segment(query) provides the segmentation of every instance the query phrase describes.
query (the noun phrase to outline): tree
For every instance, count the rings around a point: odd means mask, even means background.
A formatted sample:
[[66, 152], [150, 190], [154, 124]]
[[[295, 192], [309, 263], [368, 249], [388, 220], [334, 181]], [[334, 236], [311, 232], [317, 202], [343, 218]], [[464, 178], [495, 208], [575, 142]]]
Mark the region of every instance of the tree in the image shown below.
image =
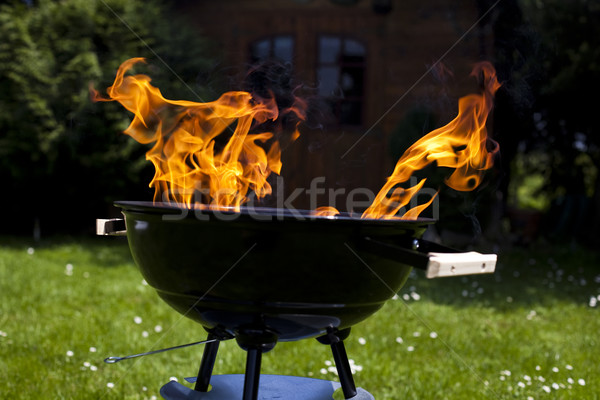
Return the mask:
[[[551, 209], [550, 217], [555, 233], [592, 237], [597, 236], [600, 219], [600, 139], [593, 91], [600, 87], [600, 5], [597, 1], [577, 0], [572, 1], [546, 0], [542, 1], [526, 1], [524, 9], [539, 34], [541, 46], [537, 62], [543, 67], [542, 84], [539, 91], [535, 108], [535, 128], [526, 144], [526, 152], [545, 152], [547, 162], [541, 167], [548, 178], [544, 191], [554, 202], [555, 208]], [[595, 199], [590, 203], [589, 198]]]
[[116, 103], [93, 104], [89, 94], [90, 83], [102, 91], [111, 84], [118, 66], [128, 58], [141, 56], [149, 59], [149, 68], [156, 85], [167, 88], [165, 95], [200, 101], [208, 92], [195, 82], [204, 82], [214, 60], [208, 56], [210, 44], [199, 36], [196, 29], [176, 16], [160, 1], [96, 0], [40, 0], [29, 6], [19, 0], [0, 6], [0, 148], [0, 178], [4, 185], [1, 203], [10, 216], [0, 230], [13, 232], [20, 225], [30, 230], [34, 218], [40, 218], [43, 226], [58, 225], [56, 215], [62, 215], [61, 226], [78, 225], [93, 226], [93, 218], [103, 215], [111, 201], [130, 196], [146, 198], [146, 188], [152, 174], [143, 158], [146, 149], [120, 132], [128, 125], [131, 116]]

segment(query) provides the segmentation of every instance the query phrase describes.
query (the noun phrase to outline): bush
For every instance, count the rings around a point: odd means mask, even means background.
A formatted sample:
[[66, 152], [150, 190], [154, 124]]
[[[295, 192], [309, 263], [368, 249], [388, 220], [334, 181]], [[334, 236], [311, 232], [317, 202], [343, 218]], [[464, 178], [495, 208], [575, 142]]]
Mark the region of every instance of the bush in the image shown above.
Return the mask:
[[17, 1], [0, 6], [0, 112], [0, 176], [5, 188], [1, 202], [4, 210], [10, 211], [0, 230], [5, 232], [30, 231], [34, 220], [41, 220], [42, 228], [59, 227], [67, 229], [93, 227], [94, 218], [104, 216], [111, 201], [123, 198], [151, 199], [151, 191], [146, 188], [152, 176], [151, 166], [144, 159], [145, 148], [120, 132], [128, 125], [131, 115], [117, 104], [109, 103], [96, 104], [91, 102], [88, 88], [92, 84], [102, 92], [112, 81], [120, 63], [131, 57], [148, 57], [152, 76], [158, 86], [167, 81], [170, 91], [164, 95], [195, 100], [204, 97], [205, 91], [195, 83], [203, 78], [213, 63], [208, 55], [209, 45], [190, 24], [177, 19], [167, 7], [155, 0], [142, 2], [123, 0], [69, 0], [57, 1], [41, 0], [29, 6]]

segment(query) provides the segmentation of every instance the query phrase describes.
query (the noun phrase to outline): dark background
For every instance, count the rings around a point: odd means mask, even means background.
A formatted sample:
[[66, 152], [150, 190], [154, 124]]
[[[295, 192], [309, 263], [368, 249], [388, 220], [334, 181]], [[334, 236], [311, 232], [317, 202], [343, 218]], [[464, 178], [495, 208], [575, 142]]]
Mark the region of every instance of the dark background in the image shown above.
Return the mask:
[[[122, 199], [151, 200], [153, 191], [147, 187], [154, 172], [143, 156], [147, 149], [122, 133], [132, 116], [116, 103], [92, 103], [89, 96], [90, 84], [101, 91], [111, 84], [119, 64], [131, 57], [148, 57], [148, 65], [139, 71], [149, 75], [167, 98], [197, 101], [215, 100], [222, 91], [252, 88], [247, 72], [258, 63], [273, 59], [280, 67], [272, 81], [286, 84], [309, 101], [309, 118], [299, 139], [283, 153], [286, 193], [297, 187], [308, 187], [313, 177], [325, 176], [327, 189], [366, 187], [377, 192], [404, 150], [420, 136], [454, 118], [458, 97], [478, 90], [476, 79], [467, 77], [474, 63], [485, 59], [493, 62], [502, 83], [488, 129], [501, 148], [493, 170], [487, 172], [483, 186], [471, 193], [458, 193], [440, 185], [440, 236], [452, 239], [460, 236], [467, 242], [486, 240], [502, 244], [527, 244], [537, 241], [567, 241], [596, 245], [600, 217], [599, 140], [594, 101], [600, 77], [600, 1], [475, 0], [471, 1], [353, 0], [165, 1], [86, 0], [38, 1], [12, 1], [0, 6], [0, 165], [2, 234], [37, 235], [93, 233], [94, 219], [116, 215], [111, 202]], [[428, 171], [435, 190], [444, 171]], [[294, 205], [304, 208], [307, 199], [299, 198]]]

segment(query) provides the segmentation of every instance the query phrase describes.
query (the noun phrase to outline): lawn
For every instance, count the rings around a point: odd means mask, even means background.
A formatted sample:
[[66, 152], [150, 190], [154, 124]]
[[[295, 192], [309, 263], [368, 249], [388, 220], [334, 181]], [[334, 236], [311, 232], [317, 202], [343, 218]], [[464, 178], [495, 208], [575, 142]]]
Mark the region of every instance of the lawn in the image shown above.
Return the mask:
[[[600, 266], [598, 254], [575, 246], [539, 246], [534, 248], [499, 251], [499, 267], [494, 275], [426, 280], [421, 272], [414, 272], [400, 294], [370, 319], [354, 327], [346, 349], [354, 362], [356, 383], [379, 399], [600, 399], [600, 317]], [[110, 365], [102, 362], [105, 357], [131, 354], [205, 339], [202, 327], [168, 308], [142, 279], [131, 259], [124, 238], [51, 239], [35, 245], [26, 239], [0, 238], [0, 377], [0, 399], [144, 399], [159, 398], [158, 389], [170, 379], [195, 376], [202, 352], [202, 346], [182, 349]], [[336, 379], [330, 367], [332, 358], [328, 348], [311, 339], [279, 344], [263, 358], [262, 372]], [[214, 373], [243, 373], [245, 355], [233, 341], [222, 343]]]

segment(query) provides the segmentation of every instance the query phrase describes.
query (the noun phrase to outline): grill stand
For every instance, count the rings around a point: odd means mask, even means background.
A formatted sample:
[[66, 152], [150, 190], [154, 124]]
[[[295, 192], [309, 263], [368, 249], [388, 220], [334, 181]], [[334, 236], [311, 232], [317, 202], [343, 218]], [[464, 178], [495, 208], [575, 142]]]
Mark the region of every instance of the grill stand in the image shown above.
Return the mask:
[[[280, 398], [281, 391], [289, 390], [286, 396], [299, 396], [293, 398], [300, 400], [306, 395], [311, 398], [329, 400], [335, 390], [341, 387], [345, 399], [362, 400], [374, 400], [373, 396], [361, 388], [356, 388], [343, 341], [350, 335], [350, 328], [342, 330], [329, 329], [325, 335], [317, 338], [320, 343], [330, 346], [332, 351], [340, 383], [336, 383], [317, 379], [287, 376], [265, 375], [264, 389], [266, 393], [261, 393], [261, 399], [270, 399], [270, 394], [277, 392], [273, 398]], [[187, 378], [189, 382], [195, 382], [194, 391], [176, 382], [170, 382], [161, 388], [161, 395], [167, 400], [190, 399], [220, 399], [231, 399], [234, 392], [239, 396], [239, 388], [242, 382], [242, 375], [225, 375], [215, 376], [213, 391], [209, 391], [212, 374], [219, 346], [219, 340], [207, 344], [204, 350], [197, 379]], [[247, 352], [246, 368], [243, 380], [242, 400], [259, 400], [260, 373], [262, 354], [273, 349], [277, 341], [277, 336], [268, 330], [260, 329], [247, 329], [236, 335], [236, 340], [239, 346]], [[219, 339], [218, 335], [210, 333], [207, 339]]]
[[329, 329], [327, 334], [316, 339], [323, 344], [330, 345], [332, 351], [335, 364], [338, 374], [345, 399], [350, 399], [356, 396], [357, 392], [346, 351], [343, 341], [350, 335], [350, 328], [339, 331], [333, 329]]
[[[208, 392], [211, 378], [219, 346], [220, 341], [217, 341], [206, 344], [204, 350], [203, 355], [195, 385], [194, 390], [200, 392]], [[217, 339], [216, 335], [209, 333], [207, 340], [213, 339]]]
[[239, 346], [247, 352], [246, 366], [243, 393], [243, 400], [257, 400], [260, 380], [260, 373], [262, 353], [270, 351], [275, 347], [278, 338], [276, 334], [264, 328], [260, 329], [247, 328], [240, 331], [236, 336], [236, 340]]

